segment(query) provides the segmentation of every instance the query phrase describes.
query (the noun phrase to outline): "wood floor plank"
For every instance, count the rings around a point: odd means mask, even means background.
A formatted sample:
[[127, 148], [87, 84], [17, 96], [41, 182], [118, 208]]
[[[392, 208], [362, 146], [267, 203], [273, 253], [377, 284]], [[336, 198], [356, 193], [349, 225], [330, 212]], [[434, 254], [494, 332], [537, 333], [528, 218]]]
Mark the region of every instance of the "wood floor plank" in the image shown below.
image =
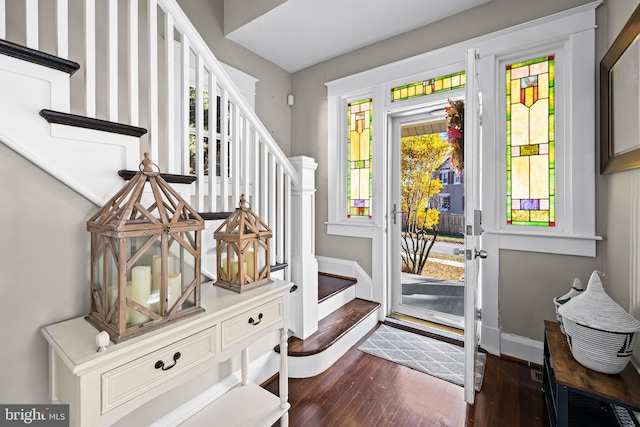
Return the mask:
[[[360, 351], [356, 348], [369, 336], [367, 335], [332, 366], [320, 375], [310, 378], [289, 380], [290, 426], [320, 427], [421, 427], [441, 426], [464, 427], [549, 427], [540, 383], [533, 380], [528, 366], [488, 354], [483, 385], [480, 393], [476, 393], [475, 406], [468, 406], [464, 400], [464, 388], [411, 369]], [[272, 392], [278, 393], [278, 381], [273, 380], [264, 387]]]

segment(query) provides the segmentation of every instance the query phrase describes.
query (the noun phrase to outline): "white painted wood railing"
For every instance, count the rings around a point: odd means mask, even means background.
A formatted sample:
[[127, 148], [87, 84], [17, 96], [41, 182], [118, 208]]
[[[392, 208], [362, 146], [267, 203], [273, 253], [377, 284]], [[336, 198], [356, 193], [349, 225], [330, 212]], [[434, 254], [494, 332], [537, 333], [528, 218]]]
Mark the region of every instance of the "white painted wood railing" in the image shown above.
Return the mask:
[[[297, 181], [297, 173], [175, 0], [26, 0], [19, 2], [0, 0], [0, 38], [77, 62], [82, 69], [71, 78], [71, 113], [147, 128], [149, 132], [141, 140], [141, 152], [149, 152], [163, 173], [195, 174], [192, 204], [199, 212], [227, 212], [235, 209], [241, 194], [245, 194], [253, 210], [270, 225], [273, 231], [271, 264], [289, 262], [291, 243], [289, 220], [292, 187]], [[212, 87], [219, 99], [208, 97]]]

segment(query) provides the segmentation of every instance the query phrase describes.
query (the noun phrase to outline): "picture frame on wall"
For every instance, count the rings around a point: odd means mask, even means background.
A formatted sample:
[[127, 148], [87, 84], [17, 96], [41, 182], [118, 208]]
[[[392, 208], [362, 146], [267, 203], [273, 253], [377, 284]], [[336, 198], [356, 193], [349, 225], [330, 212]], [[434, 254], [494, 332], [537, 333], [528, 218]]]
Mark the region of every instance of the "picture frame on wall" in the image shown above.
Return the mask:
[[640, 6], [638, 6], [631, 16], [602, 60], [600, 66], [601, 161], [600, 169], [602, 175], [636, 168], [640, 168], [640, 41], [637, 37], [640, 33]]

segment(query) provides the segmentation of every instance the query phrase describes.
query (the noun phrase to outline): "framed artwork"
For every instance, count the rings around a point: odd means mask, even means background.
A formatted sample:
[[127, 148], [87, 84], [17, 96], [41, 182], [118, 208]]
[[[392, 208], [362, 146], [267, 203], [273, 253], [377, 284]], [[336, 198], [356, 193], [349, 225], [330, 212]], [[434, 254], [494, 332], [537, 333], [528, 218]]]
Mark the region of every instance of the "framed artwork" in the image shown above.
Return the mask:
[[640, 6], [638, 6], [602, 60], [600, 66], [600, 92], [601, 140], [601, 174], [613, 173], [640, 167], [640, 41], [637, 37], [640, 33]]

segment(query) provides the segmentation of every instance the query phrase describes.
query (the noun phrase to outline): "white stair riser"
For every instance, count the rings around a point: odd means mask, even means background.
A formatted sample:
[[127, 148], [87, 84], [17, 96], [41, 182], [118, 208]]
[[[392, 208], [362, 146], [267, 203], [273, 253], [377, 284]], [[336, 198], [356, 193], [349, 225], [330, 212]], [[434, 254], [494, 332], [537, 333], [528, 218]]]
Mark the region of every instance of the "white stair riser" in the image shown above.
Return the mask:
[[318, 322], [324, 318], [350, 301], [356, 298], [356, 285], [353, 285], [348, 288], [334, 295], [318, 304]]

